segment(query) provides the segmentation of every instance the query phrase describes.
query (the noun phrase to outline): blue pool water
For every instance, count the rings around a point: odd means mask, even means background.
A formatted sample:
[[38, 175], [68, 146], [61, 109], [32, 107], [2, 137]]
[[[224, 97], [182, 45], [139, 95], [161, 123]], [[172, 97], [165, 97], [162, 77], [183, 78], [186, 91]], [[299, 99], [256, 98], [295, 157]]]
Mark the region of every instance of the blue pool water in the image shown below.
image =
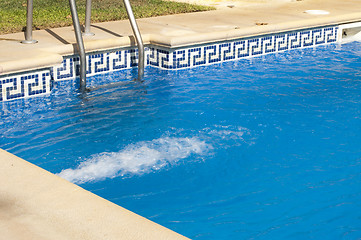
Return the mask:
[[193, 239], [361, 239], [361, 43], [351, 43], [340, 46], [332, 45], [268, 55], [262, 57], [185, 70], [169, 71], [147, 68], [144, 83], [123, 80], [136, 75], [134, 70], [89, 79], [94, 87], [97, 80], [103, 83], [122, 80], [123, 84], [93, 91], [84, 96], [76, 95], [72, 82], [57, 83], [63, 87], [49, 96], [1, 103], [0, 147], [65, 178], [109, 200]]

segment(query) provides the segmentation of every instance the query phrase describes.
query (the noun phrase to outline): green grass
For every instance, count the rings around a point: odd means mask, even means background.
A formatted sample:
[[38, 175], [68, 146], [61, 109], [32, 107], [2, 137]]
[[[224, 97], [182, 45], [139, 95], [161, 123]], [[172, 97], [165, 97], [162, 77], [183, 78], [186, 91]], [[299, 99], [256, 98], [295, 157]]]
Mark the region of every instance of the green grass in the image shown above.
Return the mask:
[[[71, 15], [68, 0], [33, 0], [34, 7], [33, 22], [34, 29], [41, 29], [68, 26], [72, 25]], [[213, 10], [214, 8], [203, 6], [174, 2], [170, 2], [159, 0], [131, 0], [132, 7], [136, 18], [142, 18], [181, 13], [195, 12]], [[26, 16], [27, 0], [0, 0], [0, 34], [10, 33], [24, 31], [26, 24]], [[99, 22], [127, 19], [127, 14], [122, 0], [92, 0], [92, 23]], [[86, 0], [77, 0], [76, 3], [80, 21], [83, 25], [85, 14]]]

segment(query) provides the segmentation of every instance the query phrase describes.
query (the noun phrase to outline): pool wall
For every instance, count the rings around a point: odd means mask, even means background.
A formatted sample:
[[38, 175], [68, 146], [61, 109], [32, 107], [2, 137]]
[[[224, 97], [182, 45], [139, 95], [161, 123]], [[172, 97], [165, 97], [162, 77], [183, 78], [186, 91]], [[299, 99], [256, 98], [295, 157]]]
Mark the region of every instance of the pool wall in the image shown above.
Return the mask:
[[[252, 57], [295, 49], [333, 43], [339, 41], [338, 26], [324, 26], [326, 27], [313, 28], [245, 38], [236, 39], [211, 43], [174, 48], [170, 48], [154, 45], [147, 45], [145, 49], [145, 65], [170, 70], [183, 69]], [[63, 57], [63, 62], [59, 65], [44, 69], [0, 76], [0, 101], [4, 101], [43, 95], [48, 94], [52, 91], [53, 81], [61, 81], [73, 79], [79, 76], [79, 57], [75, 55]], [[135, 48], [126, 48], [110, 49], [100, 52], [93, 52], [87, 53], [87, 76], [92, 76], [109, 72], [122, 70], [137, 67], [138, 63], [138, 50]]]

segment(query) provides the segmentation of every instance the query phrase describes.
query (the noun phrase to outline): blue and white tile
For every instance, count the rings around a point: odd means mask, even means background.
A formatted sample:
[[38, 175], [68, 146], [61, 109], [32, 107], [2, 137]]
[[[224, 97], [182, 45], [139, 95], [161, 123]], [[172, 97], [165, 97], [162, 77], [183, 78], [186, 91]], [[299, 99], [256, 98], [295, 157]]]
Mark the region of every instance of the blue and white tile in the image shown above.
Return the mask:
[[24, 98], [43, 95], [50, 93], [51, 89], [51, 81], [50, 70], [44, 70], [42, 71], [22, 74], [0, 78], [0, 101], [5, 101], [20, 98]]
[[247, 40], [242, 40], [234, 42], [235, 47], [236, 59], [245, 58], [245, 57], [249, 57], [250, 55], [249, 41]]
[[216, 43], [199, 46], [173, 50], [165, 50], [155, 46], [151, 48], [147, 61], [149, 65], [165, 69], [178, 69], [187, 68], [211, 64], [231, 60], [257, 56], [271, 53], [278, 52], [300, 48], [311, 47], [317, 45], [336, 42], [337, 38], [337, 31], [338, 27], [327, 27], [325, 28], [303, 30], [296, 32], [289, 32], [272, 35], [220, 43]]
[[[113, 52], [96, 53], [92, 54], [86, 56], [86, 67], [87, 75], [91, 76], [108, 72], [131, 68], [138, 65], [138, 49], [127, 49], [125, 50], [117, 50]], [[52, 68], [53, 77], [55, 81], [75, 79], [74, 78], [79, 75], [79, 68], [80, 62], [79, 57], [75, 56], [69, 56], [64, 58], [63, 62], [59, 65]]]
[[[333, 43], [337, 41], [340, 36], [338, 33], [338, 26], [328, 27], [288, 32], [256, 37], [202, 45], [176, 49], [168, 49], [156, 46], [145, 47], [145, 65], [171, 70], [187, 68], [206, 65], [267, 54], [300, 48], [310, 47], [318, 45]], [[79, 57], [75, 56], [69, 56], [64, 58], [62, 64], [53, 67], [48, 70], [30, 74], [21, 74], [10, 77], [4, 77], [0, 78], [0, 101], [26, 97], [44, 94], [50, 92], [50, 82], [51, 78], [56, 81], [73, 79], [79, 75]], [[138, 65], [138, 49], [123, 49], [109, 50], [102, 53], [94, 53], [86, 56], [86, 63], [87, 75], [90, 76], [134, 67]]]
[[327, 44], [328, 43], [332, 43], [337, 41], [338, 35], [338, 27], [327, 27], [329, 28], [324, 28], [325, 36]]
[[[86, 57], [87, 66], [86, 71], [87, 69], [87, 74], [88, 76], [92, 76], [98, 74], [105, 73], [111, 71], [110, 62], [109, 53], [100, 53], [96, 54], [88, 55]], [[77, 62], [78, 64], [80, 63], [78, 62]]]
[[76, 61], [76, 58], [74, 57], [65, 57], [63, 60], [62, 64], [55, 66], [51, 69], [52, 74], [55, 81], [60, 80], [72, 79], [75, 78]]
[[[157, 67], [164, 69], [174, 70], [212, 64], [214, 63], [255, 56], [295, 49], [330, 43], [337, 41], [337, 32], [338, 26], [329, 27], [291, 32], [281, 33], [273, 35], [257, 37], [241, 40], [236, 40], [227, 42], [210, 44], [179, 49], [167, 49], [160, 47], [154, 46], [147, 48], [145, 53], [146, 65]], [[94, 54], [87, 56], [87, 74], [90, 76], [107, 72], [131, 68], [138, 65], [138, 49], [126, 49], [124, 50], [118, 50], [114, 52], [109, 52]], [[64, 80], [74, 78], [78, 73], [77, 67], [80, 60], [76, 57], [65, 58], [63, 64], [54, 68], [53, 72], [55, 80]]]
[[126, 69], [130, 67], [130, 56], [128, 53], [128, 51], [124, 50], [123, 51], [119, 50], [119, 51], [109, 53], [109, 55], [110, 67], [112, 71], [118, 71], [116, 70]]

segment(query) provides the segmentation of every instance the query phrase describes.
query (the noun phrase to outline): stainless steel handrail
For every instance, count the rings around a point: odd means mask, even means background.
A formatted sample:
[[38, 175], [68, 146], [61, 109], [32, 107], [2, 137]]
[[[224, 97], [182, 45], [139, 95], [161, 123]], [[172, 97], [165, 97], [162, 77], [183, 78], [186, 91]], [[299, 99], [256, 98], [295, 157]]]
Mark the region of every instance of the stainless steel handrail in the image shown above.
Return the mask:
[[84, 31], [83, 35], [88, 36], [92, 36], [95, 34], [90, 31], [91, 17], [91, 1], [93, 0], [87, 0], [86, 3], [86, 9], [85, 18]]
[[[80, 78], [79, 87], [81, 92], [84, 92], [86, 89], [86, 58], [85, 49], [80, 26], [75, 0], [69, 0], [70, 7], [71, 11], [73, 24], [80, 58]], [[135, 18], [129, 0], [123, 0], [130, 22], [137, 43], [138, 49], [138, 80], [142, 80], [144, 73], [144, 47], [142, 38]], [[27, 0], [27, 23], [25, 35], [25, 40], [21, 41], [23, 43], [36, 43], [37, 41], [32, 39], [33, 12], [33, 0]], [[87, 0], [86, 12], [85, 29], [85, 34], [90, 33], [91, 4], [91, 0]]]
[[80, 59], [80, 76], [79, 89], [81, 92], [85, 92], [86, 88], [86, 58], [84, 44], [82, 36], [81, 31], [79, 20], [76, 8], [75, 0], [69, 0], [71, 11], [73, 23], [76, 38]]
[[139, 81], [142, 80], [144, 73], [144, 49], [143, 42], [137, 23], [135, 19], [134, 14], [131, 7], [129, 0], [123, 0], [123, 2], [124, 2], [130, 23], [137, 42], [138, 50], [138, 79]]
[[33, 44], [38, 42], [37, 40], [33, 40], [32, 38], [32, 34], [33, 16], [33, 0], [28, 0], [27, 3], [27, 12], [26, 25], [25, 36], [25, 40], [22, 40], [21, 43], [28, 44]]
[[[144, 73], [144, 47], [142, 38], [133, 12], [129, 0], [123, 0], [128, 16], [133, 32], [134, 35], [136, 39], [138, 50], [138, 80], [142, 80]], [[87, 0], [86, 5], [87, 3], [86, 10], [85, 22], [84, 31], [84, 35], [93, 35], [90, 31], [91, 8], [91, 0]]]

